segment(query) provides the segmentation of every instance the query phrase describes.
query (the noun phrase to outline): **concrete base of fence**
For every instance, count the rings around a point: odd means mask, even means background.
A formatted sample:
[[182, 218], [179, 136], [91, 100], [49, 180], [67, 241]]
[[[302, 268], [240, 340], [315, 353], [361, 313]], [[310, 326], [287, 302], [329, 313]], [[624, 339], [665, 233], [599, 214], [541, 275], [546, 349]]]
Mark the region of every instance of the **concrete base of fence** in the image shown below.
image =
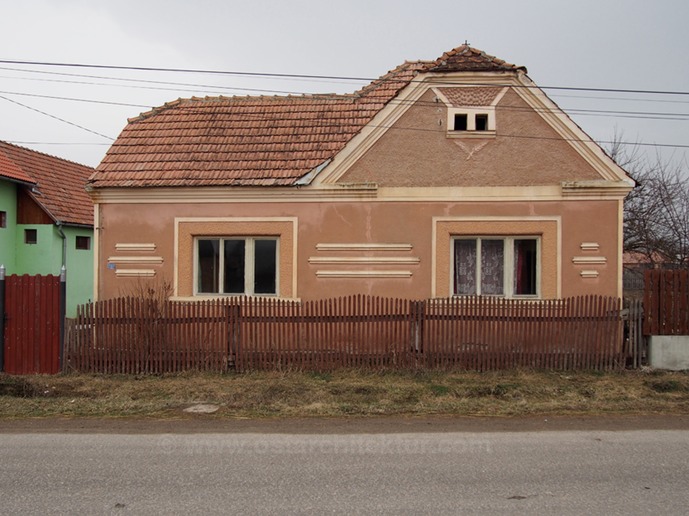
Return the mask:
[[689, 370], [689, 336], [651, 336], [649, 339], [649, 358], [650, 366], [654, 368], [679, 371], [680, 370]]

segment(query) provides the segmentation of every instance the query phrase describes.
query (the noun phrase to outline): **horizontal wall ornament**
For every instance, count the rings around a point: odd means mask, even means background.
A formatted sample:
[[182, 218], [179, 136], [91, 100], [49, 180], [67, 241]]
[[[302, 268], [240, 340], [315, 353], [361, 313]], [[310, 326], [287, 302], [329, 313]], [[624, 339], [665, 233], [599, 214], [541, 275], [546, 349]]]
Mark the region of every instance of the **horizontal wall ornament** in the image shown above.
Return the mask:
[[115, 247], [117, 251], [126, 252], [133, 252], [137, 251], [150, 252], [154, 251], [156, 248], [156, 244], [152, 243], [116, 243]]
[[376, 271], [372, 270], [360, 271], [349, 271], [327, 270], [316, 271], [316, 276], [320, 278], [372, 278], [370, 279], [379, 278], [408, 278], [412, 276], [412, 271]]
[[418, 264], [421, 260], [417, 257], [309, 257], [309, 263], [314, 264], [338, 264], [361, 265], [388, 265], [411, 264]]
[[583, 278], [597, 278], [599, 275], [599, 271], [593, 270], [582, 270], [579, 275]]
[[154, 277], [156, 274], [155, 270], [151, 269], [116, 269], [116, 277]]
[[605, 265], [607, 262], [607, 258], [602, 256], [576, 256], [572, 258], [572, 262], [577, 265]]
[[112, 256], [108, 258], [108, 262], [112, 263], [121, 264], [163, 264], [163, 257], [159, 256]]
[[598, 251], [600, 246], [599, 243], [595, 242], [582, 242], [580, 246], [583, 252], [584, 251]]
[[365, 243], [318, 243], [316, 246], [317, 250], [322, 251], [409, 251], [413, 248], [412, 244]]

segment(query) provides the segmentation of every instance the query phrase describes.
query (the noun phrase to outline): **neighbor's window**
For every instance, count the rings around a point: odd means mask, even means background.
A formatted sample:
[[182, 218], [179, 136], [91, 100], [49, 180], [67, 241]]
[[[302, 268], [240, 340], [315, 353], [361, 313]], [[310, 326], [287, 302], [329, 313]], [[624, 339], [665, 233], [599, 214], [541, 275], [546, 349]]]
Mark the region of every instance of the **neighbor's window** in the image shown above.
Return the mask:
[[35, 229], [25, 229], [24, 232], [24, 240], [25, 244], [37, 244], [37, 230]]
[[88, 236], [76, 236], [76, 246], [75, 246], [77, 250], [89, 250], [91, 246], [91, 238]]
[[277, 295], [277, 261], [278, 238], [243, 237], [239, 238], [196, 238], [196, 293], [201, 294], [254, 295]]
[[539, 243], [536, 237], [458, 237], [453, 239], [453, 295], [490, 295], [510, 297], [523, 296], [538, 296]]
[[0, 211], [0, 228], [6, 228], [7, 222], [7, 220], [6, 211]]

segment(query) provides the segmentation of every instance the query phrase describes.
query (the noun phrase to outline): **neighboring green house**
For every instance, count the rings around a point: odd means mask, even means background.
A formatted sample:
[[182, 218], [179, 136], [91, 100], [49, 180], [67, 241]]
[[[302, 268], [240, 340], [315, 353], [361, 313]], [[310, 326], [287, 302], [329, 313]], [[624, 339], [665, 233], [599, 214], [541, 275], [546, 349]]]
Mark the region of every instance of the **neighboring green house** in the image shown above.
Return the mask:
[[63, 264], [67, 271], [67, 317], [75, 315], [77, 306], [93, 298], [93, 205], [85, 190], [85, 184], [94, 169], [90, 167], [0, 141], [0, 264], [5, 266], [7, 274], [59, 275]]

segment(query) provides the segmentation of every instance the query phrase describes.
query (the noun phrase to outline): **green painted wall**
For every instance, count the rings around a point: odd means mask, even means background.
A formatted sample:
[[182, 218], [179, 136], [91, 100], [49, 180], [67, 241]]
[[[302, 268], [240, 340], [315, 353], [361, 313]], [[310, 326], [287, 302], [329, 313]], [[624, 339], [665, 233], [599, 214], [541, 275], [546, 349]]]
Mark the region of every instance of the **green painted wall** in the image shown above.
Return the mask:
[[6, 228], [0, 228], [0, 264], [4, 264], [8, 274], [11, 274], [15, 267], [16, 260], [15, 255], [16, 216], [16, 184], [9, 182], [0, 180], [0, 211], [6, 212]]
[[[93, 233], [92, 229], [67, 227], [63, 229], [67, 239], [67, 257], [66, 261], [67, 275], [67, 316], [72, 317], [76, 315], [76, 307], [77, 305], [86, 303], [93, 298], [94, 265], [93, 244]], [[84, 236], [90, 238], [90, 247], [88, 250], [76, 249], [76, 236]]]
[[[56, 226], [51, 224], [16, 224], [17, 196], [17, 186], [13, 183], [0, 180], [0, 211], [5, 211], [7, 220], [6, 228], [0, 228], [0, 263], [5, 265], [7, 274], [59, 275], [62, 266], [63, 240]], [[67, 317], [76, 316], [76, 306], [87, 302], [93, 298], [93, 230], [88, 228], [63, 227], [63, 231], [66, 237], [67, 299]], [[76, 236], [90, 237], [90, 246], [88, 250], [76, 249]], [[35, 229], [37, 233], [37, 244], [25, 244], [25, 229]]]
[[[17, 224], [16, 239], [16, 267], [13, 273], [34, 275], [59, 274], [61, 265], [62, 249], [62, 241], [52, 224]], [[37, 244], [25, 244], [25, 230], [35, 229], [37, 233]]]

